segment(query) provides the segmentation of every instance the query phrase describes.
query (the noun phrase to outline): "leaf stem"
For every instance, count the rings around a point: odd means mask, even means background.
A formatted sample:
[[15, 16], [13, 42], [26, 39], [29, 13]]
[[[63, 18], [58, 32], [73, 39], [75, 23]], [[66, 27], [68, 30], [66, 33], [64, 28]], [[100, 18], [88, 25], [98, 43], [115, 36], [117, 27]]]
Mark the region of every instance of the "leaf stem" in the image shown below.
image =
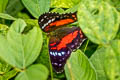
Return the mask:
[[[49, 54], [49, 53], [48, 51], [49, 60], [50, 70], [51, 76], [51, 80], [53, 80], [53, 73], [52, 66]], [[47, 38], [47, 45], [49, 45], [49, 38]]]
[[84, 54], [86, 50], [89, 42], [89, 41], [88, 39], [86, 45], [84, 49]]

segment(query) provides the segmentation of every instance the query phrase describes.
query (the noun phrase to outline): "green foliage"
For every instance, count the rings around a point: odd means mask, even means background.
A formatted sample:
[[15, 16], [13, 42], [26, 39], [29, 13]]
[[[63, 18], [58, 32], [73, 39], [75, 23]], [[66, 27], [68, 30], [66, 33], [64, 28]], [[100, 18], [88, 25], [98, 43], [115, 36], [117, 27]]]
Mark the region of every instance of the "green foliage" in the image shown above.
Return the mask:
[[16, 75], [17, 72], [13, 69], [12, 68], [11, 66], [6, 63], [1, 59], [0, 62], [0, 80], [7, 80], [11, 78]]
[[[70, 80], [120, 80], [120, 29], [119, 25], [120, 21], [120, 0], [0, 0], [0, 80], [61, 80], [65, 79]], [[40, 15], [48, 11], [53, 12], [64, 13], [73, 12], [77, 11], [77, 17], [78, 21], [69, 25], [79, 26], [82, 30], [88, 39], [86, 41], [77, 51], [71, 53], [71, 55], [64, 67], [65, 71], [64, 73], [58, 74], [53, 71], [52, 68], [49, 57], [49, 47], [48, 49], [49, 36], [45, 33], [40, 30], [38, 23], [38, 19]]]
[[17, 13], [24, 9], [24, 7], [21, 1], [22, 0], [9, 0], [9, 2], [7, 3], [9, 3], [6, 8], [6, 11], [5, 12], [15, 17], [17, 16]]
[[96, 70], [98, 75], [98, 79], [101, 80], [109, 80], [107, 79], [112, 80], [120, 80], [120, 48], [119, 50], [120, 46], [120, 40], [115, 40], [111, 41], [111, 42], [108, 46], [104, 47], [102, 47], [96, 50], [96, 51], [92, 56], [90, 59], [95, 67]]
[[89, 1], [84, 1], [84, 3], [81, 3], [78, 11], [78, 18], [79, 24], [84, 33], [86, 34], [89, 39], [95, 43], [102, 44], [102, 45], [104, 44], [108, 44], [110, 40], [114, 39], [118, 30], [119, 24], [119, 15], [115, 8], [114, 8], [107, 3], [102, 1], [101, 2], [97, 1], [99, 2], [95, 1], [91, 1], [87, 0]]
[[70, 59], [68, 60], [66, 65], [65, 66], [65, 70], [66, 76], [68, 80], [84, 80], [82, 79], [87, 80], [96, 80], [96, 75], [95, 71], [93, 67], [85, 55], [79, 50], [77, 50], [77, 51], [72, 53]]
[[48, 71], [46, 67], [40, 64], [37, 64], [30, 66], [28, 69], [23, 72], [22, 72], [17, 76], [15, 80], [46, 80], [48, 75]]
[[22, 0], [22, 1], [25, 6], [29, 11], [35, 18], [38, 18], [42, 13], [50, 11], [49, 10], [50, 4], [50, 0]]
[[4, 12], [8, 2], [8, 0], [0, 0], [0, 13]]
[[36, 61], [36, 63], [40, 63], [44, 65], [49, 69], [50, 69], [49, 62], [49, 54], [48, 50], [49, 52], [47, 42], [47, 37], [43, 32], [43, 42], [42, 51], [41, 49], [40, 55]]
[[54, 7], [61, 8], [59, 7], [66, 8], [71, 8], [79, 3], [81, 0], [51, 0], [51, 6]]
[[[37, 29], [35, 26], [28, 34], [24, 35], [21, 34], [23, 31], [26, 25], [26, 24], [23, 20], [19, 19], [17, 20], [11, 25], [10, 29], [7, 34], [7, 38], [1, 35], [0, 36], [0, 47], [1, 47], [0, 49], [1, 53], [4, 53], [2, 54], [0, 54], [1, 58], [3, 59], [10, 64], [15, 67], [20, 68], [18, 69], [23, 69], [27, 67], [29, 65], [36, 59], [39, 54], [42, 43], [42, 38], [40, 29]], [[12, 54], [8, 56], [9, 53], [10, 53]], [[32, 47], [30, 46], [33, 45]], [[35, 34], [32, 34], [33, 33]], [[38, 36], [40, 37], [37, 37]]]
[[6, 19], [11, 20], [15, 20], [17, 19], [13, 17], [8, 14], [2, 13], [0, 13], [0, 17]]
[[8, 30], [8, 26], [4, 25], [5, 24], [0, 24], [0, 34], [6, 35], [6, 34]]

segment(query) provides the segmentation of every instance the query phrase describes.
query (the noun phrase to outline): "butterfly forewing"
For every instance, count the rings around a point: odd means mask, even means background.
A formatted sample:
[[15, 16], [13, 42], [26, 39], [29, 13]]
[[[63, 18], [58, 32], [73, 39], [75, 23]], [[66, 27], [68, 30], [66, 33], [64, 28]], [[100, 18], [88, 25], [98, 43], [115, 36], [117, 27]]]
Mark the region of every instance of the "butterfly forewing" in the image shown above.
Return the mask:
[[62, 14], [49, 12], [47, 13], [45, 13], [40, 16], [38, 22], [40, 27], [43, 31], [48, 33], [49, 32], [56, 30], [58, 28], [62, 27], [64, 25], [72, 23], [76, 21], [77, 21], [77, 19], [76, 12], [72, 13], [68, 13]]

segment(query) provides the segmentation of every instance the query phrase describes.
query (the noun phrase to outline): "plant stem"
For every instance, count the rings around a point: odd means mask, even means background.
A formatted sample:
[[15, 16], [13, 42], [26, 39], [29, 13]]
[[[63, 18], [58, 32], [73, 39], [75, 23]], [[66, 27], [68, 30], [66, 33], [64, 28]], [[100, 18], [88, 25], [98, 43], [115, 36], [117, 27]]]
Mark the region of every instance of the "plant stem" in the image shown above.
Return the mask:
[[[53, 80], [53, 73], [52, 66], [49, 54], [49, 53], [48, 51], [49, 60], [50, 70], [51, 76], [51, 80]], [[47, 45], [49, 45], [49, 38], [47, 38]]]
[[89, 41], [88, 39], [86, 45], [84, 49], [84, 54], [86, 50], [89, 42]]

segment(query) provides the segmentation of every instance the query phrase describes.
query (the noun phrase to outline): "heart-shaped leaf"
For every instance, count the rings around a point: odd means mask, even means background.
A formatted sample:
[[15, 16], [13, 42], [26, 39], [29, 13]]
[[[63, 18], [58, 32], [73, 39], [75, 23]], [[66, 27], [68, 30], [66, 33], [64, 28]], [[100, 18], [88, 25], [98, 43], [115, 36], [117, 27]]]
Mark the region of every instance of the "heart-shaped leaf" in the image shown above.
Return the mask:
[[42, 34], [39, 28], [35, 27], [26, 34], [22, 34], [23, 31], [26, 25], [26, 23], [21, 19], [19, 19], [15, 21], [11, 26], [9, 31], [8, 32], [6, 37], [5, 37], [1, 35], [0, 36], [0, 57], [8, 63], [17, 68], [22, 69], [26, 68], [29, 65], [38, 57], [40, 50], [42, 46]]

